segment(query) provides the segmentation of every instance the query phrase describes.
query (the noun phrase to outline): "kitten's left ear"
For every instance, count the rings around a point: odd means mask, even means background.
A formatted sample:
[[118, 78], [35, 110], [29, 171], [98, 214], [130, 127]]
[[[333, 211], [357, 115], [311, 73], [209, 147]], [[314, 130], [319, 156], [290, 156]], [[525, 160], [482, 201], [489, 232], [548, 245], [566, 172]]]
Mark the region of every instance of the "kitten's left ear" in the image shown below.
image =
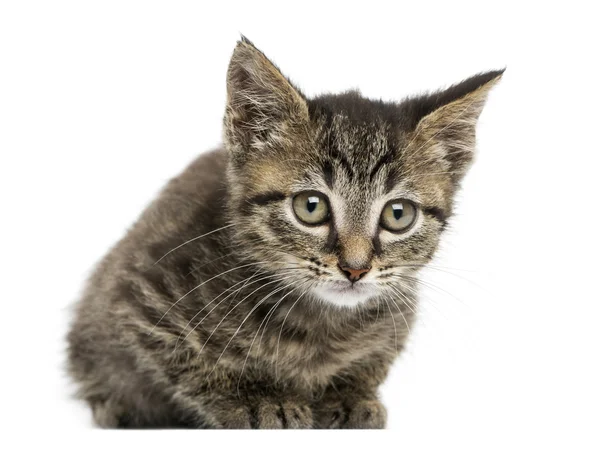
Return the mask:
[[489, 92], [502, 76], [504, 69], [496, 71], [492, 71], [474, 76], [443, 91], [423, 97], [411, 100], [406, 105], [412, 114], [414, 131], [413, 150], [407, 149], [411, 153], [421, 153], [421, 157], [441, 160], [456, 181], [460, 179], [471, 163], [475, 148], [475, 134], [477, 122], [484, 106]]
[[250, 153], [272, 145], [278, 146], [278, 141], [286, 139], [291, 130], [306, 123], [309, 119], [308, 105], [302, 94], [287, 80], [273, 63], [247, 39], [242, 37], [235, 49], [231, 59], [227, 74], [227, 104], [225, 118], [225, 138], [234, 160], [243, 161]]

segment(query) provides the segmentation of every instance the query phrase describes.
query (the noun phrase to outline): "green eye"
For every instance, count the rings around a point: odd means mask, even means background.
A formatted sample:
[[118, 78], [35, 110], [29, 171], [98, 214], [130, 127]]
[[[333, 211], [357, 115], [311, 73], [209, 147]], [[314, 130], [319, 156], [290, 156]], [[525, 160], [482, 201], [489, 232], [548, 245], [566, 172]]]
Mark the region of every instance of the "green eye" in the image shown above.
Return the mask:
[[321, 193], [313, 191], [308, 191], [297, 194], [294, 198], [292, 203], [294, 212], [297, 218], [302, 222], [309, 225], [318, 225], [326, 222], [329, 218], [329, 208], [327, 198]]
[[380, 223], [383, 228], [393, 232], [407, 232], [414, 224], [417, 217], [417, 209], [413, 202], [406, 200], [392, 200], [386, 204], [381, 214]]

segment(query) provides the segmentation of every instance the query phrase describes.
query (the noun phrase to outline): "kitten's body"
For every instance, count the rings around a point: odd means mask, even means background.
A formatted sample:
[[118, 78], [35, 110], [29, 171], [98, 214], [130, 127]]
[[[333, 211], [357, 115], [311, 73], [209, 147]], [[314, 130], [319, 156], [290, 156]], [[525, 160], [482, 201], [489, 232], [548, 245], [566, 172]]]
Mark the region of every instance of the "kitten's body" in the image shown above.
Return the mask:
[[[402, 284], [397, 282], [399, 262], [425, 261], [433, 255], [459, 178], [426, 171], [414, 172], [427, 158], [411, 163], [409, 155], [447, 129], [434, 131], [414, 117], [415, 103], [406, 102], [404, 109], [358, 98], [357, 94], [308, 100], [296, 95], [248, 42], [241, 42], [230, 68], [230, 101], [226, 118], [226, 149], [219, 149], [200, 157], [168, 185], [121, 242], [106, 256], [87, 286], [70, 335], [70, 371], [80, 385], [80, 395], [91, 404], [96, 422], [103, 427], [165, 427], [169, 426], [241, 428], [384, 427], [386, 411], [377, 398], [377, 389], [407, 338], [417, 302], [415, 274], [421, 264], [404, 268]], [[359, 205], [377, 201], [377, 183], [383, 193], [393, 177], [401, 177], [419, 196], [424, 206], [418, 234], [401, 241], [370, 242], [360, 224], [371, 220]], [[301, 234], [280, 209], [294, 190], [293, 181], [308, 179], [321, 172], [325, 185], [355, 199], [355, 205], [345, 205], [348, 213], [344, 227], [337, 221], [323, 237]], [[383, 290], [352, 307], [343, 307], [320, 298], [313, 288], [338, 275], [337, 259], [355, 257], [366, 248], [373, 265], [372, 276]], [[264, 130], [265, 111], [245, 110], [235, 99], [237, 82], [244, 84], [236, 70], [236, 55], [244, 63], [260, 65], [244, 74], [266, 71], [278, 100], [300, 103], [286, 110], [284, 121], [263, 93], [261, 99], [277, 120]], [[427, 118], [448, 106], [458, 92], [429, 106], [418, 104]], [[464, 170], [466, 163], [447, 162], [434, 170]], [[461, 99], [485, 85], [491, 76], [467, 88]], [[252, 159], [249, 148], [259, 148], [269, 156]], [[402, 147], [404, 156], [399, 166], [389, 160]], [[254, 114], [262, 120], [245, 131]], [[301, 123], [301, 115], [310, 115], [311, 125]], [[410, 132], [422, 125], [418, 135]]]
[[[396, 355], [396, 334], [400, 350], [407, 328], [397, 310], [396, 331], [389, 311], [383, 305], [361, 314], [325, 305], [297, 303], [292, 314], [287, 314], [298, 295], [280, 304], [257, 336], [257, 329], [271, 308], [291, 287], [268, 299], [249, 316], [250, 311], [268, 294], [282, 284], [273, 283], [253, 293], [260, 286], [278, 279], [256, 274], [257, 264], [234, 270], [196, 289], [161, 318], [178, 299], [213, 276], [253, 262], [239, 258], [235, 251], [231, 230], [226, 228], [186, 244], [156, 263], [167, 252], [187, 240], [226, 226], [226, 216], [222, 207], [227, 197], [226, 170], [227, 154], [223, 148], [201, 156], [168, 186], [100, 265], [78, 307], [78, 319], [72, 331], [71, 357], [76, 378], [83, 383], [82, 395], [91, 403], [98, 424], [105, 427], [192, 426], [219, 426], [200, 406], [168, 399], [179, 396], [183, 399], [206, 386], [208, 391], [197, 396], [202, 399], [211, 397], [210, 383], [219, 383], [218, 388], [230, 392], [232, 401], [236, 401], [239, 387], [243, 397], [254, 389], [271, 391], [275, 405], [294, 392], [309, 403], [322, 397], [327, 386], [353, 366], [374, 363], [368, 370], [379, 372], [377, 380], [383, 380], [389, 365]], [[219, 361], [224, 373], [218, 368], [207, 378], [228, 341], [247, 315], [248, 319]], [[252, 276], [246, 287], [219, 304], [227, 294], [209, 303], [231, 285], [233, 292]], [[187, 337], [188, 332], [209, 312], [205, 320]], [[225, 416], [230, 413], [227, 405], [217, 405]], [[411, 311], [404, 306], [404, 316], [411, 321]], [[219, 325], [222, 318], [237, 304], [236, 309]], [[189, 320], [205, 307], [204, 311], [188, 326]], [[284, 395], [271, 385], [279, 385]], [[218, 331], [208, 338], [218, 324]]]

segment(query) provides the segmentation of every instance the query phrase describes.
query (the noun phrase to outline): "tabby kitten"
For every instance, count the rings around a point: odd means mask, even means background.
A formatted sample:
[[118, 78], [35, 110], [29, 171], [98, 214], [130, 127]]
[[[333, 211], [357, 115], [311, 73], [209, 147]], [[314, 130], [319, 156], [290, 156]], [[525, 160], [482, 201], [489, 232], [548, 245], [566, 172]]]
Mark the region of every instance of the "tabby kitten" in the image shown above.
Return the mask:
[[398, 104], [366, 99], [356, 92], [306, 99], [252, 43], [243, 38], [236, 46], [227, 74], [227, 102], [224, 123], [224, 147], [203, 155], [169, 183], [123, 239], [105, 257], [87, 284], [69, 336], [69, 370], [100, 427], [283, 428], [384, 428], [387, 411], [378, 399], [378, 388], [404, 344], [416, 313], [418, 272], [432, 257], [452, 211], [453, 197], [473, 157], [476, 123], [490, 89], [501, 78], [502, 70], [479, 74], [440, 92], [408, 99]]

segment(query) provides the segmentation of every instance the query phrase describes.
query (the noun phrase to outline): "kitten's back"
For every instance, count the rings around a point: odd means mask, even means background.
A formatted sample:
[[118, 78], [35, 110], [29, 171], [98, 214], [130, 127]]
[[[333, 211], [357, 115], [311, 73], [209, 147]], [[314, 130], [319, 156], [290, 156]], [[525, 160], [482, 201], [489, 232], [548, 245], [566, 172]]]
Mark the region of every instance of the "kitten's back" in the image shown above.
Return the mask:
[[[171, 180], [155, 201], [151, 203], [121, 241], [105, 256], [88, 282], [76, 310], [72, 329], [68, 336], [69, 352], [69, 370], [80, 385], [79, 396], [90, 403], [97, 423], [105, 427], [151, 425], [160, 426], [180, 426], [187, 418], [170, 403], [168, 383], [152, 374], [157, 371], [145, 356], [152, 349], [142, 347], [141, 331], [158, 322], [160, 316], [183, 291], [196, 283], [190, 261], [214, 259], [213, 255], [223, 251], [219, 232], [197, 241], [188, 248], [182, 247], [157, 264], [159, 259], [183, 242], [222, 227], [225, 220], [227, 153], [221, 148], [200, 156], [179, 175]], [[144, 417], [128, 418], [118, 413], [123, 407], [146, 413]], [[115, 398], [119, 398], [119, 407], [114, 404]], [[168, 326], [170, 316], [163, 321]], [[150, 336], [145, 336], [146, 341], [151, 342]], [[121, 423], [124, 419], [133, 423]]]

